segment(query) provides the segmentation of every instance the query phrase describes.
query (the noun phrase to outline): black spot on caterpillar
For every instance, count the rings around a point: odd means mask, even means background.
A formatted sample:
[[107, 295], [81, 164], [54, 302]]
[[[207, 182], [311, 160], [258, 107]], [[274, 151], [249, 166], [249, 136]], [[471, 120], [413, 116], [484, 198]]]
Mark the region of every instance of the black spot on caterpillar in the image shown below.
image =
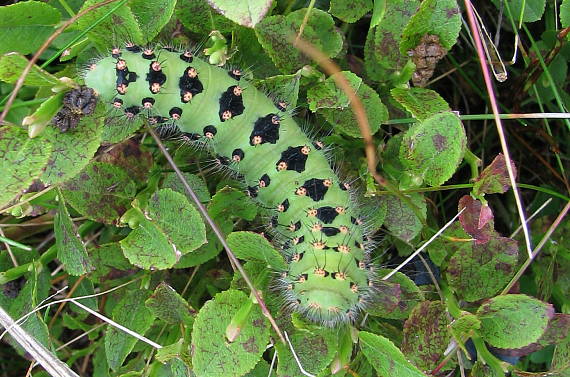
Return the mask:
[[85, 84], [97, 92], [101, 101], [105, 102], [115, 113], [124, 113], [127, 117], [146, 116], [151, 124], [170, 124], [176, 127], [186, 141], [206, 146], [225, 168], [235, 170], [242, 177], [248, 194], [260, 202], [263, 207], [275, 209], [270, 217], [273, 229], [279, 236], [288, 265], [286, 270], [280, 271], [275, 285], [282, 293], [287, 308], [298, 312], [310, 320], [330, 326], [355, 320], [370, 298], [374, 277], [367, 250], [353, 245], [363, 245], [368, 238], [354, 205], [349, 187], [338, 178], [323, 151], [322, 143], [310, 140], [294, 121], [283, 102], [275, 102], [243, 79], [240, 71], [235, 69], [228, 71], [201, 60], [188, 51], [178, 52], [171, 49], [150, 49], [130, 45], [126, 50], [113, 49], [112, 54], [91, 65], [85, 76]]

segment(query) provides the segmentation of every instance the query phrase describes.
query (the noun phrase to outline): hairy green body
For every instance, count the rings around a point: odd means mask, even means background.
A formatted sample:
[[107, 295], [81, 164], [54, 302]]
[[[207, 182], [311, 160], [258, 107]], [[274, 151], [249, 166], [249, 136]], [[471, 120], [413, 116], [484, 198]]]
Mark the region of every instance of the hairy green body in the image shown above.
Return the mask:
[[250, 194], [265, 207], [275, 209], [272, 224], [276, 242], [280, 243], [288, 263], [287, 271], [279, 271], [276, 286], [281, 292], [287, 307], [301, 313], [310, 320], [332, 326], [338, 323], [353, 321], [368, 299], [372, 274], [363, 244], [365, 236], [347, 185], [342, 183], [331, 167], [319, 143], [309, 139], [286, 110], [245, 80], [241, 79], [238, 70], [228, 71], [187, 54], [164, 49], [150, 51], [131, 46], [128, 50], [114, 50], [113, 55], [99, 60], [91, 66], [85, 76], [85, 84], [97, 92], [100, 99], [127, 117], [146, 116], [154, 122], [173, 124], [190, 140], [208, 147], [218, 160], [235, 172], [244, 180]]

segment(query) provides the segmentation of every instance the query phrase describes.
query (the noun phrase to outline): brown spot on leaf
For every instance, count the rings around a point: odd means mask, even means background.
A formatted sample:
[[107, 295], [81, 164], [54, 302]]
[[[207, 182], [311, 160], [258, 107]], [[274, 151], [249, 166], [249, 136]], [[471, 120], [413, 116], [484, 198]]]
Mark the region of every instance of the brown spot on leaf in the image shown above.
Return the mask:
[[242, 346], [245, 351], [250, 353], [257, 354], [259, 350], [257, 344], [255, 343], [255, 339], [252, 335], [246, 342], [241, 343]]
[[447, 137], [443, 135], [439, 134], [437, 134], [432, 137], [432, 141], [436, 150], [439, 152], [442, 152], [446, 150], [448, 146], [447, 145]]

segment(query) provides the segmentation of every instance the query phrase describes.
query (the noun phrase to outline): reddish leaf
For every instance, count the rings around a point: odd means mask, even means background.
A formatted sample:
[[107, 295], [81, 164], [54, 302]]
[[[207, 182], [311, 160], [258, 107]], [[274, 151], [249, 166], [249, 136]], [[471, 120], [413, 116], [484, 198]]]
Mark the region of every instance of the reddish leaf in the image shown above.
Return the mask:
[[[476, 181], [473, 188], [473, 194], [476, 196], [495, 193], [505, 193], [511, 186], [504, 156], [500, 152], [490, 165], [485, 168]], [[517, 170], [513, 161], [511, 161], [511, 166], [515, 176], [517, 175]]]
[[483, 205], [479, 200], [475, 199], [468, 195], [464, 195], [459, 202], [459, 210], [465, 209], [460, 216], [459, 219], [465, 231], [475, 239], [477, 244], [482, 244], [488, 242], [494, 234], [494, 228], [493, 215], [492, 211], [488, 205]]
[[107, 162], [125, 169], [128, 175], [136, 182], [144, 182], [152, 165], [152, 154], [145, 150], [141, 149], [140, 144], [133, 139], [129, 139], [116, 145], [107, 153], [102, 155], [100, 159], [101, 162]]

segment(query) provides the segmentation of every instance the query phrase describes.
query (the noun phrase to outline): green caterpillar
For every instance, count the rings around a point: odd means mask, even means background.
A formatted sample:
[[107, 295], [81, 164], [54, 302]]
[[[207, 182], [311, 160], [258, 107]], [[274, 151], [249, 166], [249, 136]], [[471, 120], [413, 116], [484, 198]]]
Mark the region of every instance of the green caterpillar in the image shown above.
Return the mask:
[[241, 71], [234, 69], [228, 71], [197, 58], [189, 51], [178, 51], [168, 48], [152, 49], [129, 45], [125, 49], [113, 48], [111, 56], [103, 58], [91, 65], [85, 74], [85, 84], [97, 92], [99, 99], [127, 117], [144, 116], [153, 124], [170, 124], [177, 127], [185, 139], [208, 147], [220, 163], [237, 173], [245, 182], [248, 193], [266, 207], [273, 208], [275, 213], [271, 222], [283, 249], [288, 265], [287, 271], [279, 271], [276, 286], [281, 291], [288, 309], [298, 312], [310, 320], [328, 326], [354, 321], [370, 300], [374, 278], [374, 273], [365, 244], [367, 237], [362, 221], [358, 218], [349, 185], [341, 181], [331, 167], [320, 142], [310, 140], [297, 124], [283, 102], [275, 102], [241, 77]]

